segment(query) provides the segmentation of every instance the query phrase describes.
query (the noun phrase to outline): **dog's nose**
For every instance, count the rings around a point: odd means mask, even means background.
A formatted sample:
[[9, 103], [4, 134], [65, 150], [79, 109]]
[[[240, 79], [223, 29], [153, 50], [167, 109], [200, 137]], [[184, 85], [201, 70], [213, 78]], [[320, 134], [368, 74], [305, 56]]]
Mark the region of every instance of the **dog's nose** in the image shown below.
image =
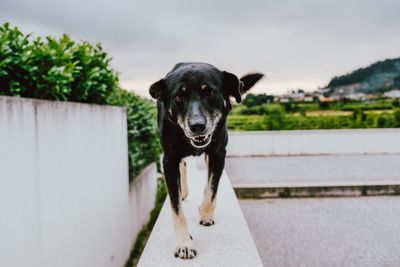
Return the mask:
[[189, 109], [188, 125], [191, 132], [197, 135], [202, 134], [203, 134], [206, 129], [206, 118], [201, 111], [201, 109], [199, 101], [193, 101], [194, 102], [190, 104]]
[[206, 128], [206, 124], [204, 123], [200, 123], [198, 122], [194, 124], [190, 124], [189, 127], [192, 132], [196, 134], [200, 134], [203, 133]]

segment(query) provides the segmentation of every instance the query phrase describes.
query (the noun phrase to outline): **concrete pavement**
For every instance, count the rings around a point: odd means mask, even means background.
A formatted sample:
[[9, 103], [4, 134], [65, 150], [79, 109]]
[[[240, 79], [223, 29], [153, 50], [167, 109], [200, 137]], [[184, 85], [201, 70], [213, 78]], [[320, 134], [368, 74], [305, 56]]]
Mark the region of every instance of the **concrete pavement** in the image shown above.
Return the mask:
[[350, 267], [354, 266], [373, 267], [382, 266], [395, 267], [400, 266], [400, 197], [361, 197], [359, 198], [323, 198], [240, 200], [240, 204], [263, 262], [264, 266], [297, 267], [343, 266]]
[[234, 186], [245, 184], [257, 185], [264, 184], [319, 184], [334, 183], [339, 184], [345, 182], [356, 182], [361, 184], [373, 182], [384, 183], [385, 181], [394, 182], [400, 182], [400, 154], [382, 154], [378, 155], [335, 155], [297, 156], [259, 157], [231, 157], [226, 159], [226, 170], [231, 181]]

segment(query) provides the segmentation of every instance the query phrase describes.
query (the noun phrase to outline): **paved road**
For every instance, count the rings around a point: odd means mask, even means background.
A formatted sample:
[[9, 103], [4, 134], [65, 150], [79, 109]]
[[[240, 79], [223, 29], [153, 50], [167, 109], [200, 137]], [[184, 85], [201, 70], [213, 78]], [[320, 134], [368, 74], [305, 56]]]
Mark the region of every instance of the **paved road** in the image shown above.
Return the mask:
[[310, 267], [331, 266], [350, 266], [376, 267], [381, 266], [396, 267], [400, 266], [400, 197], [362, 197], [360, 198], [287, 199], [251, 200], [241, 200], [239, 201], [263, 262], [265, 266], [295, 267], [304, 266]]
[[229, 177], [234, 185], [239, 184], [292, 183], [299, 183], [350, 182], [359, 182], [400, 181], [400, 153], [393, 155], [352, 155], [312, 156], [293, 156], [271, 157], [239, 157], [227, 158], [226, 163], [226, 169]]

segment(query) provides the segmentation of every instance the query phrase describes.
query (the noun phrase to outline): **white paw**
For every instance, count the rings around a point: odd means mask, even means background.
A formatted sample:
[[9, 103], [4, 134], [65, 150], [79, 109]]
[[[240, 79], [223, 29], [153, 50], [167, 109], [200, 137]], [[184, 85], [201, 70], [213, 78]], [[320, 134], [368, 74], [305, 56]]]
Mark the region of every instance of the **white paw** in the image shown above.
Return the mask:
[[201, 218], [199, 223], [204, 226], [211, 226], [215, 224], [214, 220], [211, 218]]
[[190, 259], [194, 258], [197, 254], [197, 252], [193, 247], [192, 237], [190, 235], [190, 239], [182, 242], [178, 242], [181, 243], [177, 245], [175, 252], [175, 257], [182, 259]]

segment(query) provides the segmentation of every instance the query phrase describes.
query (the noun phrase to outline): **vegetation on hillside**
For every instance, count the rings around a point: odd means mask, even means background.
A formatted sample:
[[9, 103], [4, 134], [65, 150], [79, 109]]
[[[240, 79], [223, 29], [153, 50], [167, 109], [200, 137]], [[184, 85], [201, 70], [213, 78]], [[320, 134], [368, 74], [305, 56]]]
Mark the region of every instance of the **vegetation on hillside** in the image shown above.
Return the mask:
[[[332, 78], [327, 87], [332, 87], [351, 84], [360, 82], [367, 79], [371, 76], [376, 73], [383, 73], [400, 71], [399, 66], [400, 62], [400, 58], [395, 59], [387, 59], [383, 61], [379, 61], [367, 67], [358, 69], [348, 74], [343, 75]], [[399, 75], [400, 77], [400, 72]]]
[[366, 92], [370, 93], [372, 92], [377, 93], [400, 88], [400, 57], [395, 59], [388, 59], [374, 63], [367, 67], [358, 69], [350, 73], [332, 78], [330, 82], [328, 83], [327, 88], [330, 88], [330, 94], [335, 93], [335, 88], [338, 87], [359, 84], [359, 87], [355, 90], [358, 92]]

